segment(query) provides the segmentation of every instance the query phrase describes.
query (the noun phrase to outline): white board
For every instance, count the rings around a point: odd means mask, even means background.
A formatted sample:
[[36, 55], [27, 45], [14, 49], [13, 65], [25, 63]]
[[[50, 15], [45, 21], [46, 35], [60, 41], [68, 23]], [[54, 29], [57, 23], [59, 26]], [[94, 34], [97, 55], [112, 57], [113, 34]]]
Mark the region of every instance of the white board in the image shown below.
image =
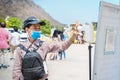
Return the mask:
[[96, 45], [94, 58], [93, 73], [92, 80], [120, 80], [120, 6], [118, 5], [113, 4], [105, 2], [102, 1], [100, 4], [99, 19], [98, 23], [97, 32]]

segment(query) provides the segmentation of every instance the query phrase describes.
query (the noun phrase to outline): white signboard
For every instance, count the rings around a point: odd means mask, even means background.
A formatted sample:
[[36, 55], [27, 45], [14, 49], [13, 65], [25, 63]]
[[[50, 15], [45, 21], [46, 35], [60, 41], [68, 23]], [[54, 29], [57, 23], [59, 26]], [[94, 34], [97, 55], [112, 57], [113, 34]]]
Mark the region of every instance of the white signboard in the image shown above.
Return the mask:
[[97, 34], [96, 45], [94, 58], [93, 73], [92, 80], [120, 80], [120, 6], [118, 5], [113, 4], [105, 2], [101, 2], [100, 7], [99, 18], [97, 30]]
[[94, 32], [93, 25], [84, 25], [85, 35], [85, 41], [89, 42], [90, 43], [94, 41]]

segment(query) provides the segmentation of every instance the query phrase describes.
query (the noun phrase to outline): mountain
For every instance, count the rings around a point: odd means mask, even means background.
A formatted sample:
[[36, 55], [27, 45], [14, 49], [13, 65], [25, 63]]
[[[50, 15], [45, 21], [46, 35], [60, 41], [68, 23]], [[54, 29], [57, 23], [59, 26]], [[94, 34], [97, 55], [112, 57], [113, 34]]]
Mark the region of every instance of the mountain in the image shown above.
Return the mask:
[[34, 3], [33, 0], [0, 0], [0, 17], [5, 18], [8, 16], [13, 16], [21, 18], [23, 20], [25, 20], [27, 17], [32, 16], [36, 16], [36, 17], [41, 19], [45, 19], [49, 20], [52, 24], [53, 25], [59, 26], [63, 26], [63, 24], [52, 18], [48, 13], [43, 10], [45, 9], [43, 9], [39, 6]]

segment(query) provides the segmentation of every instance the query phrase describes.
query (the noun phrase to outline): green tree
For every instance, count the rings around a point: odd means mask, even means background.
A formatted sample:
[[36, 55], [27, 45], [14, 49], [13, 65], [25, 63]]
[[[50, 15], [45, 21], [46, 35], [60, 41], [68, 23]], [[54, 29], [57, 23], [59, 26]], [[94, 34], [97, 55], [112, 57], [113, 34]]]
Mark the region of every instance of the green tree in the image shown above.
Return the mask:
[[97, 22], [92, 22], [92, 23], [94, 27], [94, 31], [98, 30], [97, 29]]
[[4, 22], [4, 19], [2, 18], [0, 18], [0, 22]]
[[46, 22], [45, 23], [45, 25], [43, 26], [41, 26], [41, 30], [42, 34], [49, 35], [51, 34], [51, 25], [50, 21], [49, 21], [45, 19], [44, 19], [40, 21]]
[[14, 28], [15, 26], [19, 29], [22, 29], [22, 27], [21, 27], [23, 23], [22, 24], [22, 20], [16, 17], [12, 17], [8, 19], [7, 18], [6, 23], [8, 28]]

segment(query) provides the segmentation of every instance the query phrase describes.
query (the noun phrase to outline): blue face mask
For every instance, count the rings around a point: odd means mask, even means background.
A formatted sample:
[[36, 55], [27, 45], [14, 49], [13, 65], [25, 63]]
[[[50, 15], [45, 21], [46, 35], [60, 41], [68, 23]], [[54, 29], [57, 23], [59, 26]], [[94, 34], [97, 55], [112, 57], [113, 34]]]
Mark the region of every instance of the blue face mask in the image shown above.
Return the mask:
[[33, 40], [35, 40], [41, 37], [41, 32], [39, 31], [32, 31], [31, 36]]

